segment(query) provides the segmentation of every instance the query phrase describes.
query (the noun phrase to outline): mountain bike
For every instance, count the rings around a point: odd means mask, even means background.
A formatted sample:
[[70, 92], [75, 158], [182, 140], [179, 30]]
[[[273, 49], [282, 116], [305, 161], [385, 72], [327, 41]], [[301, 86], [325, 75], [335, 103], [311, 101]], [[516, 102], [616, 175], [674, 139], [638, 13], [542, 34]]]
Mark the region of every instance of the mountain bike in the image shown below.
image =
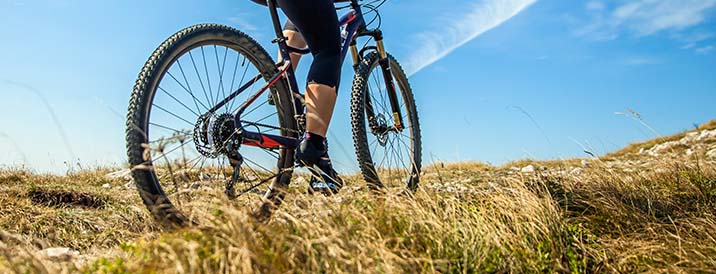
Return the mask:
[[[233, 201], [240, 205], [253, 206], [254, 216], [266, 220], [292, 190], [288, 187], [292, 176], [300, 176], [293, 155], [305, 128], [305, 107], [290, 59], [290, 53], [308, 54], [311, 50], [290, 47], [283, 36], [276, 0], [266, 0], [276, 37], [272, 42], [278, 46], [281, 61], [275, 62], [260, 44], [243, 32], [228, 26], [213, 24], [200, 24], [181, 30], [162, 43], [153, 53], [142, 69], [134, 86], [128, 109], [126, 136], [129, 163], [136, 186], [145, 205], [158, 221], [182, 226], [194, 223], [211, 209], [211, 201], [222, 203]], [[350, 51], [355, 73], [351, 97], [351, 122], [354, 145], [362, 176], [372, 190], [406, 189], [413, 192], [418, 188], [421, 165], [421, 143], [419, 122], [413, 94], [407, 78], [399, 63], [385, 50], [378, 9], [386, 0], [372, 0], [367, 3], [351, 0], [348, 5], [336, 8], [349, 10], [340, 20], [343, 60]], [[367, 40], [360, 49], [357, 45], [359, 39]], [[364, 20], [373, 13], [372, 21]], [[377, 27], [370, 28], [377, 19]]]

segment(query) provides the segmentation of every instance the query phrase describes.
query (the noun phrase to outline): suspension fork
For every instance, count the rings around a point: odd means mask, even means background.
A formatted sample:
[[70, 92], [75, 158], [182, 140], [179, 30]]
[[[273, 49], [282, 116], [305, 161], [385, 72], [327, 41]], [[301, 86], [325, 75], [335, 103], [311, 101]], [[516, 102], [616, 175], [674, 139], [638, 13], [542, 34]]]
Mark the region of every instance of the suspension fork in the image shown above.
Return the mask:
[[392, 73], [392, 69], [390, 65], [390, 61], [384, 46], [382, 32], [379, 30], [377, 30], [374, 37], [375, 37], [378, 52], [380, 57], [379, 64], [382, 70], [383, 74], [386, 84], [386, 88], [388, 95], [389, 100], [391, 105], [394, 122], [396, 130], [401, 131], [404, 129], [404, 125], [401, 111], [397, 93]]

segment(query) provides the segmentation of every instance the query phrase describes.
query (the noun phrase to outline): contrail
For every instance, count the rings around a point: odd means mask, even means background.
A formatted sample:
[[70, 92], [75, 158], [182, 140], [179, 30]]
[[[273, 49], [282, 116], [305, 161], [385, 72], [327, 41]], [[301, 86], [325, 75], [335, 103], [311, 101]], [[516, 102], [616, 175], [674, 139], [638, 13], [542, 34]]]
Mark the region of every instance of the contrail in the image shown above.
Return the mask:
[[454, 17], [448, 21], [445, 28], [436, 29], [417, 34], [419, 48], [411, 54], [407, 60], [406, 69], [408, 76], [411, 76], [446, 56], [458, 48], [474, 39], [480, 35], [500, 25], [513, 17], [537, 1], [538, 0], [483, 0], [471, 5], [463, 10], [470, 10], [465, 14]]

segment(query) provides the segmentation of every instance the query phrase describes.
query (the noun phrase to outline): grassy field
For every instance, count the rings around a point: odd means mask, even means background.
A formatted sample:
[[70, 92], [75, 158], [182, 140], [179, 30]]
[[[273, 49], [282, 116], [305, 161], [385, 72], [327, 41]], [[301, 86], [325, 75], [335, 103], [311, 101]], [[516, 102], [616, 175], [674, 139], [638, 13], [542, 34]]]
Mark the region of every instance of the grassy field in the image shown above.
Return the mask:
[[[105, 175], [117, 170], [101, 169], [58, 176], [37, 175], [21, 170], [0, 170], [0, 272], [35, 273], [85, 272], [124, 273], [248, 273], [252, 272], [273, 273], [447, 272], [460, 273], [491, 272], [568, 272], [573, 273], [618, 272], [715, 273], [716, 267], [716, 121], [688, 132], [633, 145], [600, 158], [571, 159], [556, 161], [520, 161], [497, 167], [478, 163], [434, 164], [424, 168], [421, 187], [414, 197], [375, 194], [362, 187], [364, 183], [356, 176], [348, 178], [349, 186], [337, 196], [325, 197], [298, 193], [305, 189], [305, 182], [296, 184], [294, 193], [268, 223], [258, 223], [249, 216], [247, 209], [206, 191], [208, 201], [201, 225], [179, 230], [163, 229], [156, 224], [142, 204], [131, 182], [121, 177], [110, 179]], [[47, 249], [57, 247], [67, 248], [58, 255]]]

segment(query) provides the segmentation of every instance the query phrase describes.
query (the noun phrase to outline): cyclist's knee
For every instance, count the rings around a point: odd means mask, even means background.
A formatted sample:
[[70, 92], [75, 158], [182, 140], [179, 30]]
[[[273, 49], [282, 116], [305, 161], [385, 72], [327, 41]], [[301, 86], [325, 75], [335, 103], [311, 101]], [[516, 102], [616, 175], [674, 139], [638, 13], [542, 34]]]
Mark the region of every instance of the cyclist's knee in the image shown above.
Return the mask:
[[339, 84], [340, 74], [341, 69], [340, 52], [339, 50], [322, 50], [314, 54], [314, 60], [309, 74], [308, 83], [315, 83], [338, 88]]

